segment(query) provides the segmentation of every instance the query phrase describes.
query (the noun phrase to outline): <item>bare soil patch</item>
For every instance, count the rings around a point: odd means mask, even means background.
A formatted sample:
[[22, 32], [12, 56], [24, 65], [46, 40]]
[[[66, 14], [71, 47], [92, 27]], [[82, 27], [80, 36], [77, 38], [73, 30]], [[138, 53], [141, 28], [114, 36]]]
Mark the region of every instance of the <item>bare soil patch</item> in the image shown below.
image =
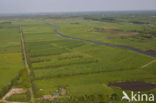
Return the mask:
[[47, 100], [51, 101], [56, 98], [59, 98], [59, 96], [46, 95], [43, 95], [41, 99], [43, 100]]
[[138, 91], [148, 91], [152, 89], [156, 88], [156, 84], [147, 83], [138, 81], [127, 81], [129, 82], [124, 82], [114, 83], [110, 83], [109, 86], [119, 87], [120, 88], [124, 90]]
[[154, 55], [156, 55], [156, 50], [154, 50], [151, 49], [146, 51], [146, 52], [150, 53]]
[[13, 88], [1, 99], [4, 101], [6, 101], [6, 99], [13, 95], [18, 94], [22, 94], [26, 92], [27, 91], [22, 88]]

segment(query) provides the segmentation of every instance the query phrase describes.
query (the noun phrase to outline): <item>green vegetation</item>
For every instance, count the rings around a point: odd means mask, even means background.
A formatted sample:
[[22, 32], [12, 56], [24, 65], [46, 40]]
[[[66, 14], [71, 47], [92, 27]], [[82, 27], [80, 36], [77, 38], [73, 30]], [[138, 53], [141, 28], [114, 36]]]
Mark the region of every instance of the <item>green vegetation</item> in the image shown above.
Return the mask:
[[13, 85], [19, 77], [19, 73], [24, 67], [22, 59], [20, 44], [20, 37], [18, 29], [19, 29], [18, 26], [19, 25], [4, 22], [0, 23], [0, 97], [2, 97]]
[[[102, 15], [94, 15], [82, 16], [83, 15], [75, 17], [49, 17], [23, 18], [16, 18], [13, 22], [9, 23], [1, 22], [0, 25], [0, 58], [0, 77], [2, 78], [0, 81], [0, 90], [9, 85], [10, 81], [14, 80], [15, 76], [19, 76], [15, 83], [10, 87], [25, 88], [31, 87], [28, 81], [26, 70], [25, 72], [21, 53], [20, 42], [19, 25], [21, 25], [24, 35], [27, 56], [31, 71], [32, 86], [35, 96], [36, 103], [52, 103], [48, 100], [44, 100], [43, 95], [54, 95], [59, 94], [59, 98], [55, 98], [52, 102], [57, 102], [58, 99], [60, 103], [121, 103], [122, 90], [119, 88], [109, 86], [109, 83], [124, 81], [142, 81], [152, 83], [156, 83], [155, 71], [156, 63], [154, 62], [144, 68], [141, 67], [156, 59], [153, 57], [125, 49], [96, 44], [78, 40], [64, 38], [60, 36], [58, 36], [54, 30], [59, 26], [61, 28], [57, 31], [67, 36], [82, 38], [86, 40], [91, 40], [120, 45], [128, 46], [146, 51], [150, 50], [154, 53], [156, 49], [156, 40], [155, 42], [156, 35], [155, 20], [147, 14], [146, 18], [138, 15], [134, 17], [127, 15], [121, 15], [123, 16], [116, 15], [103, 17]], [[25, 94], [14, 95], [7, 99], [13, 101], [30, 101], [30, 93]], [[146, 92], [156, 93], [156, 88]], [[66, 93], [63, 96], [61, 89], [64, 89]], [[4, 92], [8, 91], [8, 89]]]
[[29, 96], [28, 95], [30, 94], [26, 93], [28, 94], [19, 94], [13, 95], [6, 100], [11, 101], [16, 101], [19, 102], [17, 101], [25, 102], [29, 101], [30, 98], [28, 98]]

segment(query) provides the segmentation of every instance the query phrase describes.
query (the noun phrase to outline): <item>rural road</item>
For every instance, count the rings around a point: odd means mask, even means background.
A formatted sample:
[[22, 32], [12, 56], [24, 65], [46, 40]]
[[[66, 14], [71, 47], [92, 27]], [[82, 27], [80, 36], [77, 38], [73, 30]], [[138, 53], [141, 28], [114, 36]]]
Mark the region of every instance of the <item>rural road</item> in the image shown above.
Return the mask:
[[32, 85], [30, 77], [31, 73], [30, 68], [28, 64], [27, 56], [26, 51], [24, 37], [23, 32], [21, 28], [21, 27], [20, 25], [21, 38], [21, 42], [23, 54], [24, 58], [24, 62], [26, 69], [28, 77], [29, 83], [31, 84], [31, 88], [30, 86], [29, 90], [31, 98], [31, 102], [34, 103], [34, 96], [32, 88]]
[[[79, 40], [83, 41], [97, 44], [104, 45], [112, 47], [114, 47], [126, 49], [139, 53], [150, 56], [155, 57], [156, 57], [156, 55], [148, 52], [145, 52], [145, 51], [134, 48], [127, 46], [113, 44], [96, 41], [90, 40], [81, 39], [81, 38], [67, 36], [62, 34], [58, 32], [59, 28], [60, 27], [56, 27], [56, 29], [54, 30], [56, 34], [60, 36], [65, 38]], [[51, 25], [53, 24], [48, 24]]]

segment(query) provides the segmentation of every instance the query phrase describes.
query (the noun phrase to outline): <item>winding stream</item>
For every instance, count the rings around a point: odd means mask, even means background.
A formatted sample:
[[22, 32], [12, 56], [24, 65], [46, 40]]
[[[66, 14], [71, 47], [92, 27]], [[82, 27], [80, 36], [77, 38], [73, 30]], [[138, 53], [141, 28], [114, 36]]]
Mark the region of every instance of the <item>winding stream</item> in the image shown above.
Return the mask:
[[72, 37], [65, 35], [62, 34], [58, 32], [59, 28], [60, 27], [56, 27], [56, 29], [54, 30], [56, 34], [62, 37], [70, 39], [74, 39], [83, 41], [97, 44], [104, 45], [112, 47], [114, 47], [126, 49], [139, 53], [150, 56], [155, 57], [156, 57], [156, 55], [142, 50], [137, 49], [132, 47], [120, 45], [113, 44], [96, 41], [90, 40], [81, 39], [83, 38]]

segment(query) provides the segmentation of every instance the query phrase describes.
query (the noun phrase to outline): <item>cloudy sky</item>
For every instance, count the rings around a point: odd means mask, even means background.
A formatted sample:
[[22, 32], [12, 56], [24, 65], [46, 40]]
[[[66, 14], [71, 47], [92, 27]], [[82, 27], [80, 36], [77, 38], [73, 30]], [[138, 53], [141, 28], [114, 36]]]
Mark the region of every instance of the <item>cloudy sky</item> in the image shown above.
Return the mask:
[[62, 12], [79, 11], [110, 11], [127, 10], [156, 10], [156, 0], [0, 0], [0, 13], [21, 13], [38, 12]]

